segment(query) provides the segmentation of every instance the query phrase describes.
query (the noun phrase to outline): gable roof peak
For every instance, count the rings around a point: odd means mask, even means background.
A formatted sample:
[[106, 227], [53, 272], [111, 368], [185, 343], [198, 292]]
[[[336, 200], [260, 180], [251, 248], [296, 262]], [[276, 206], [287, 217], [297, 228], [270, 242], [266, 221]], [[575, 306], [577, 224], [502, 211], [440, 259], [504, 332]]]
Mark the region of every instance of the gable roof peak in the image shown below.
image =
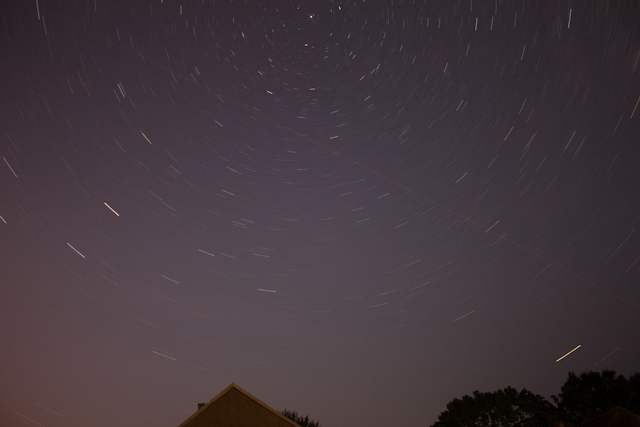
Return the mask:
[[200, 414], [205, 411], [217, 401], [234, 389], [241, 394], [258, 405], [262, 407], [272, 414], [281, 419], [289, 426], [294, 427], [299, 427], [299, 425], [268, 405], [263, 402], [233, 382], [232, 383], [214, 397], [214, 398], [203, 404], [198, 404], [198, 410], [190, 417], [182, 423], [179, 427], [183, 427], [185, 426]]

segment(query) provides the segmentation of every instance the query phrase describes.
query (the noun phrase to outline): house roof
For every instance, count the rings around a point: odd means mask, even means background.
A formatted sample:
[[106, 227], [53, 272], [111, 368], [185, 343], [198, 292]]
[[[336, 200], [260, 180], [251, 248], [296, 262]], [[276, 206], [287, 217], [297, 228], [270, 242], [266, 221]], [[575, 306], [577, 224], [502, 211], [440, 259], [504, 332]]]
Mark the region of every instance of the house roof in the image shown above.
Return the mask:
[[300, 427], [298, 424], [289, 419], [254, 396], [234, 383], [232, 383], [212, 399], [200, 408], [178, 427], [184, 427], [214, 404], [224, 396], [234, 390], [240, 393], [249, 399], [284, 421], [292, 427]]
[[615, 408], [591, 419], [577, 425], [576, 427], [640, 427], [640, 416], [637, 415], [621, 406]]

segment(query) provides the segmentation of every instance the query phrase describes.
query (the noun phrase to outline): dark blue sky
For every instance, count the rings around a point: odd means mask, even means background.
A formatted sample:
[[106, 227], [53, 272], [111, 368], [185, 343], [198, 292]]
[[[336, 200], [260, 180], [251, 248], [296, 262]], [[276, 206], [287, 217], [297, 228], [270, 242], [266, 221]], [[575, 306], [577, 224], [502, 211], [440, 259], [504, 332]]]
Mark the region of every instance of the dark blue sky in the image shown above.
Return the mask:
[[0, 130], [0, 424], [19, 426], [176, 426], [233, 381], [276, 409], [290, 408], [320, 421], [324, 427], [428, 426], [454, 397], [511, 386], [547, 396], [557, 394], [569, 371], [612, 369], [627, 376], [637, 371], [640, 358], [640, 168], [640, 78], [640, 10], [632, 2], [442, 1], [117, 1], [57, 2], [43, 0], [0, 5]]

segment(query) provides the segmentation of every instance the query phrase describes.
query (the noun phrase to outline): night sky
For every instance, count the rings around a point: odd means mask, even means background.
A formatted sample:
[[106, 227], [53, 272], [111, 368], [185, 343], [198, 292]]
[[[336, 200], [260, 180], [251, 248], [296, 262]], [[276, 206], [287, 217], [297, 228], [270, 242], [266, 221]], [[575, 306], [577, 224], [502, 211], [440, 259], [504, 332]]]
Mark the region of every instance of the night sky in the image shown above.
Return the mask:
[[627, 376], [640, 368], [640, 5], [630, 1], [371, 1], [43, 0], [1, 2], [0, 40], [0, 426], [176, 426], [233, 381], [275, 409], [290, 409], [320, 420], [323, 427], [429, 426], [453, 397], [512, 386], [549, 397], [558, 392], [569, 371], [612, 369]]

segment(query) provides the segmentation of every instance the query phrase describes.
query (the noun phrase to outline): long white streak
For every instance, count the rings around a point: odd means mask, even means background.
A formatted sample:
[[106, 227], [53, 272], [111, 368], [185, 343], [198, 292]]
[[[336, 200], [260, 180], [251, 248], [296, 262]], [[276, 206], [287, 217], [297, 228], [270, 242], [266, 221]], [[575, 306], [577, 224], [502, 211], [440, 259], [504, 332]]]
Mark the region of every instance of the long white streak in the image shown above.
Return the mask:
[[260, 289], [259, 287], [258, 291], [273, 293], [275, 293], [278, 291], [272, 290]]
[[70, 247], [83, 258], [87, 258], [75, 248], [69, 243], [67, 241], [67, 245]]
[[136, 317], [136, 319], [146, 324], [155, 328], [159, 328], [157, 326], [152, 324], [152, 323], [147, 322], [141, 319]]
[[38, 0], [36, 0], [36, 4], [37, 8], [38, 19], [41, 20], [40, 12], [39, 11], [39, 7]]
[[35, 404], [55, 414], [61, 417], [63, 417], [63, 415], [56, 412], [44, 406], [39, 404], [36, 401]]
[[576, 346], [574, 349], [567, 353], [563, 356], [556, 360], [556, 362], [558, 362], [566, 357], [581, 347], [581, 345]]
[[40, 426], [45, 427], [44, 425], [37, 422], [19, 413], [14, 411], [15, 413], [16, 414], [36, 424]]
[[100, 273], [98, 274], [103, 277], [106, 280], [118, 287], [119, 287], [119, 285]]
[[572, 9], [570, 9], [570, 11], [568, 23], [568, 28], [570, 28], [572, 13]]
[[473, 313], [475, 311], [472, 311], [454, 320], [454, 322], [463, 318]]
[[497, 222], [495, 223], [484, 232], [485, 233], [489, 232], [494, 226], [495, 228], [495, 224], [496, 225], [501, 221], [497, 220], [499, 221], [495, 221]]
[[201, 369], [209, 371], [212, 369], [208, 368], [207, 368], [191, 364], [188, 363], [186, 364], [192, 367]]
[[199, 344], [206, 345], [206, 343], [189, 338], [185, 336], [184, 338], [188, 340]]
[[214, 254], [213, 254], [200, 249], [197, 250], [208, 255], [216, 257], [215, 256]]
[[163, 357], [173, 360], [177, 360], [176, 359], [162, 354], [158, 352], [152, 350], [152, 352]]
[[104, 205], [108, 207], [116, 216], [119, 216], [119, 214], [105, 202], [104, 201]]
[[177, 281], [166, 276], [162, 275], [160, 276], [162, 277], [177, 284], [179, 284], [181, 283]]
[[4, 219], [1, 215], [0, 218], [6, 225], [7, 223], [5, 219], [4, 221]]
[[376, 305], [370, 306], [367, 308], [374, 308], [386, 305], [388, 304], [386, 301], [385, 303], [378, 304]]
[[17, 176], [17, 175], [8, 162], [4, 156], [3, 159], [6, 164], [14, 175], [16, 178]]
[[612, 355], [617, 351], [618, 351], [620, 347], [617, 348], [602, 359], [595, 364], [593, 365], [595, 366], [597, 365]]

